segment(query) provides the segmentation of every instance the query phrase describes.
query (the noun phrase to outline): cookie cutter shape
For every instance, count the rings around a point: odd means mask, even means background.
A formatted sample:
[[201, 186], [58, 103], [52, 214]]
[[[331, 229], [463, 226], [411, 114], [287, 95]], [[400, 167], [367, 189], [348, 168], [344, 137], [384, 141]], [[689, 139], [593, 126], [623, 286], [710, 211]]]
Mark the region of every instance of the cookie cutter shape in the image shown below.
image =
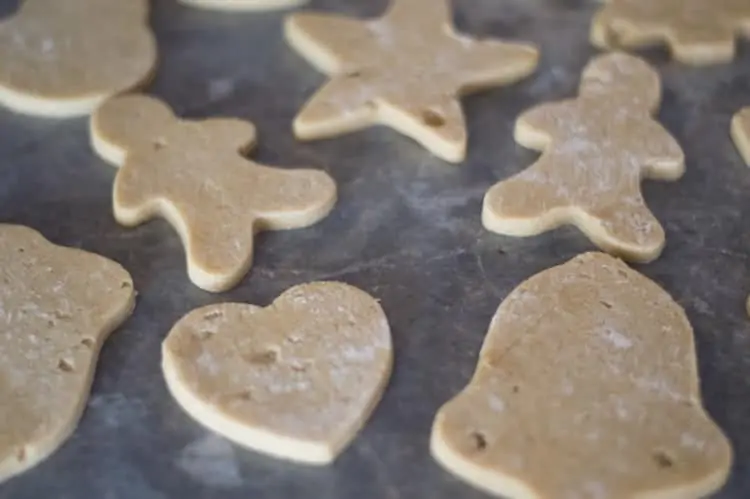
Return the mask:
[[393, 0], [384, 17], [372, 20], [359, 20], [331, 14], [292, 14], [285, 23], [285, 35], [289, 44], [319, 70], [332, 78], [308, 102], [294, 120], [293, 128], [297, 138], [305, 140], [332, 137], [377, 124], [384, 124], [415, 140], [440, 158], [453, 162], [463, 161], [466, 154], [467, 131], [459, 99], [461, 95], [481, 89], [509, 84], [529, 75], [538, 63], [538, 51], [531, 45], [486, 40], [478, 41], [456, 33], [452, 26], [449, 0]]
[[135, 304], [135, 294], [131, 277], [120, 265], [103, 257], [77, 249], [61, 247], [50, 243], [37, 232], [26, 227], [1, 224], [0, 229], [0, 350], [0, 483], [33, 467], [55, 452], [73, 432], [86, 406], [99, 351], [107, 336], [129, 316]]
[[308, 0], [179, 0], [182, 4], [200, 8], [230, 11], [255, 11], [276, 9], [291, 8], [305, 4]]
[[236, 119], [180, 120], [162, 101], [142, 95], [129, 95], [107, 101], [93, 116], [91, 122], [91, 138], [94, 149], [106, 160], [121, 167], [116, 176], [113, 195], [114, 214], [119, 223], [134, 227], [158, 216], [167, 219], [180, 235], [186, 250], [188, 273], [193, 283], [207, 291], [218, 292], [231, 288], [248, 272], [252, 262], [254, 236], [258, 231], [300, 228], [314, 224], [329, 213], [336, 201], [336, 184], [325, 172], [308, 169], [280, 169], [261, 165], [242, 157], [255, 145], [255, 127], [250, 123]]
[[431, 434], [431, 454], [449, 470], [478, 488], [513, 499], [554, 499], [568, 497], [588, 497], [689, 499], [703, 497], [722, 486], [728, 475], [733, 457], [730, 443], [702, 408], [693, 333], [683, 309], [659, 286], [613, 257], [600, 253], [589, 253], [536, 275], [518, 286], [501, 304], [490, 325], [473, 378], [467, 387], [438, 411]]
[[520, 173], [493, 186], [485, 195], [482, 215], [484, 226], [493, 232], [516, 236], [536, 235], [564, 224], [574, 224], [596, 244], [606, 251], [633, 261], [647, 262], [659, 257], [665, 243], [664, 230], [646, 206], [640, 191], [641, 178], [672, 180], [680, 178], [685, 170], [683, 152], [673, 137], [652, 117], [661, 101], [660, 81], [656, 72], [642, 60], [625, 54], [615, 53], [597, 57], [584, 69], [578, 98], [539, 105], [522, 114], [516, 122], [515, 139], [522, 145], [543, 152], [538, 161]]
[[736, 51], [735, 38], [739, 33], [750, 39], [750, 3], [745, 0], [609, 0], [594, 17], [590, 35], [592, 43], [600, 48], [638, 48], [658, 44], [667, 44], [674, 58], [680, 62], [692, 65], [704, 65], [732, 61]]
[[239, 444], [276, 457], [312, 464], [330, 463], [354, 437], [379, 401], [391, 373], [392, 351], [390, 331], [386, 316], [377, 301], [363, 291], [345, 284], [333, 282], [314, 282], [293, 287], [282, 294], [267, 308], [235, 303], [211, 305], [191, 312], [175, 325], [164, 342], [162, 350], [162, 368], [169, 390], [181, 406], [201, 424]]
[[15, 15], [0, 22], [0, 104], [21, 113], [54, 117], [66, 117], [89, 114], [108, 97], [144, 84], [151, 77], [157, 62], [156, 42], [148, 26], [148, 0], [25, 0]]

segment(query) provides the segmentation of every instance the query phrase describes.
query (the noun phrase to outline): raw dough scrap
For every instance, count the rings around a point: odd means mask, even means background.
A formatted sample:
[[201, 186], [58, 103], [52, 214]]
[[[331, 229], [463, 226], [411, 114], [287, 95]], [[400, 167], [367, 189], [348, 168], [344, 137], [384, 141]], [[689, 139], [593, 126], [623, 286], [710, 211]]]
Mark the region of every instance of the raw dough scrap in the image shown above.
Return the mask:
[[264, 230], [281, 230], [305, 227], [316, 223], [329, 213], [336, 201], [336, 184], [325, 172], [308, 169], [282, 169], [263, 166], [243, 157], [255, 144], [255, 128], [251, 123], [235, 119], [181, 120], [160, 100], [141, 95], [130, 95], [109, 100], [92, 116], [91, 136], [93, 148], [106, 160], [121, 167], [116, 177], [113, 196], [115, 218], [123, 225], [136, 226], [158, 216], [167, 219], [180, 235], [186, 249], [188, 273], [193, 283], [208, 291], [217, 292], [232, 288], [248, 271], [252, 262], [254, 234]]
[[289, 8], [301, 5], [307, 2], [307, 0], [178, 0], [184, 4], [196, 7], [221, 10], [234, 11], [247, 10], [245, 11], [276, 9]]
[[33, 467], [56, 451], [73, 432], [86, 404], [99, 351], [107, 336], [129, 316], [134, 306], [135, 294], [130, 276], [120, 265], [103, 257], [80, 250], [53, 245], [32, 229], [13, 225], [0, 225], [0, 382], [0, 483]]
[[731, 134], [733, 139], [745, 162], [750, 166], [750, 107], [746, 107], [737, 113], [733, 118], [731, 124]]
[[379, 123], [389, 126], [415, 140], [436, 155], [448, 161], [459, 162], [465, 158], [467, 135], [463, 112], [459, 100], [460, 95], [486, 88], [509, 84], [529, 75], [538, 63], [538, 51], [530, 45], [489, 40], [478, 41], [456, 33], [452, 25], [449, 0], [394, 0], [383, 17], [369, 21], [352, 19], [333, 14], [293, 14], [286, 20], [285, 34], [289, 44], [320, 71], [332, 77], [311, 99], [294, 120], [294, 134], [301, 139], [315, 139], [335, 136]]
[[153, 73], [157, 61], [156, 42], [148, 26], [148, 0], [25, 0], [15, 16], [0, 22], [0, 103], [17, 112], [44, 116], [65, 117], [88, 114], [107, 98], [145, 83]]
[[432, 455], [449, 470], [478, 488], [514, 499], [685, 499], [702, 497], [722, 486], [732, 463], [731, 444], [702, 408], [692, 329], [682, 308], [659, 286], [613, 257], [600, 253], [589, 253], [536, 275], [512, 291], [496, 312], [481, 350], [477, 369], [469, 385], [436, 413], [431, 440]]
[[566, 224], [573, 224], [602, 249], [630, 260], [645, 262], [658, 258], [665, 244], [664, 230], [646, 206], [640, 190], [641, 178], [677, 180], [685, 171], [683, 153], [678, 143], [652, 116], [658, 109], [661, 94], [658, 74], [642, 60], [625, 54], [614, 53], [595, 58], [584, 70], [578, 98], [539, 105], [522, 114], [516, 122], [515, 139], [523, 146], [544, 152], [536, 163], [512, 177], [493, 186], [484, 197], [483, 216], [484, 227], [494, 232], [516, 236], [532, 236]]
[[732, 61], [735, 55], [735, 37], [740, 34], [750, 38], [750, 1], [742, 0], [610, 0], [594, 17], [590, 36], [593, 43], [600, 48], [638, 48], [658, 44], [667, 44], [675, 59], [685, 64], [702, 65]]
[[324, 464], [332, 461], [354, 437], [379, 401], [391, 373], [392, 355], [390, 331], [386, 316], [377, 301], [363, 291], [345, 284], [332, 282], [315, 282], [294, 287], [284, 292], [267, 308], [235, 303], [212, 305], [191, 312], [177, 323], [163, 343], [162, 368], [170, 391], [181, 406], [200, 423], [239, 444], [276, 457], [312, 464]]

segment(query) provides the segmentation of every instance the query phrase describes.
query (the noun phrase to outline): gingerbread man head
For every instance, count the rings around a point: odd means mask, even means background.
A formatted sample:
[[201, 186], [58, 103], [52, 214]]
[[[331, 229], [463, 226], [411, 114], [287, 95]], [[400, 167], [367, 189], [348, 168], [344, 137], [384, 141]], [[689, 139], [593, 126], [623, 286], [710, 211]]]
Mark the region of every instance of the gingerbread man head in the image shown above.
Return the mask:
[[584, 98], [602, 99], [607, 106], [617, 106], [626, 105], [631, 109], [635, 107], [649, 114], [657, 110], [661, 99], [661, 83], [657, 72], [643, 60], [621, 53], [614, 53], [593, 60], [583, 71], [579, 89], [580, 96]]

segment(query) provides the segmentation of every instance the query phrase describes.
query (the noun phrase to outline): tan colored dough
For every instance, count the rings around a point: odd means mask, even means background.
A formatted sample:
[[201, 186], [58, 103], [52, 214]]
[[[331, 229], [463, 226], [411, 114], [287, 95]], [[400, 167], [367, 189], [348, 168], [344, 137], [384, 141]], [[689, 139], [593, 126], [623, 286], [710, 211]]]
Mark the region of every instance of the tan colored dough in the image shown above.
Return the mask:
[[415, 140], [436, 155], [448, 161], [459, 162], [465, 158], [467, 135], [463, 112], [459, 100], [461, 95], [481, 89], [509, 84], [529, 75], [538, 63], [538, 51], [530, 45], [489, 40], [478, 41], [456, 33], [452, 26], [449, 0], [394, 0], [383, 17], [372, 20], [357, 20], [333, 14], [293, 14], [286, 20], [285, 34], [289, 44], [320, 71], [330, 76], [331, 80], [311, 98], [294, 120], [294, 135], [303, 140], [332, 137], [376, 124], [384, 124]]
[[174, 326], [163, 344], [162, 368], [170, 391], [182, 407], [201, 424], [239, 444], [276, 457], [314, 464], [324, 464], [333, 460], [354, 437], [379, 401], [391, 372], [392, 350], [389, 326], [385, 315], [377, 301], [364, 292], [346, 284], [331, 282], [317, 282], [296, 286], [286, 291], [267, 308], [235, 303], [212, 305], [191, 312]]
[[625, 48], [632, 49], [659, 44], [666, 44], [670, 49], [674, 58], [683, 63], [693, 65], [702, 65], [729, 62], [734, 58], [736, 50], [735, 37], [740, 34], [750, 39], [750, 1], [741, 0], [609, 0], [594, 17], [590, 35], [592, 43], [601, 48]]
[[[734, 115], [731, 124], [731, 135], [741, 155], [746, 163], [750, 166], [750, 107], [746, 107]], [[750, 313], [750, 298], [748, 298], [746, 305], [746, 309], [749, 315]]]
[[151, 76], [157, 61], [156, 42], [148, 26], [148, 0], [24, 0], [17, 14], [0, 22], [0, 103], [16, 112], [53, 117], [66, 117], [88, 114], [107, 98], [145, 83]]
[[516, 236], [532, 236], [566, 224], [573, 224], [603, 250], [633, 261], [647, 262], [659, 257], [665, 243], [664, 230], [646, 206], [641, 194], [640, 183], [643, 178], [677, 180], [684, 173], [684, 156], [679, 144], [653, 117], [658, 108], [661, 94], [659, 77], [655, 71], [642, 60], [628, 55], [615, 53], [597, 57], [584, 69], [578, 98], [539, 105], [522, 114], [516, 122], [515, 138], [521, 145], [544, 152], [536, 163], [516, 175], [493, 186], [485, 195], [482, 218], [484, 226], [493, 232]]
[[53, 245], [32, 229], [11, 225], [0, 225], [0, 354], [0, 483], [31, 468], [55, 452], [72, 433], [86, 405], [99, 351], [107, 336], [129, 316], [134, 306], [135, 294], [130, 276], [120, 265], [103, 257], [75, 249]]
[[184, 4], [195, 7], [231, 11], [244, 11], [264, 10], [288, 8], [299, 6], [307, 2], [307, 0], [178, 0]]
[[106, 160], [120, 167], [115, 181], [113, 199], [115, 218], [123, 225], [136, 226], [158, 216], [167, 219], [180, 235], [186, 249], [188, 272], [193, 283], [207, 291], [218, 292], [231, 288], [246, 274], [252, 263], [254, 234], [259, 231], [291, 229], [310, 226], [328, 215], [336, 200], [336, 184], [325, 172], [308, 169], [280, 169], [261, 165], [242, 157], [255, 145], [255, 129], [251, 123], [235, 119], [181, 120], [160, 100], [141, 95], [130, 95], [108, 101], [93, 116], [91, 122], [91, 138], [94, 149]]
[[431, 439], [432, 455], [449, 470], [478, 488], [513, 499], [687, 499], [701, 497], [719, 488], [726, 479], [733, 459], [730, 443], [702, 408], [692, 329], [682, 308], [659, 286], [616, 259], [601, 253], [589, 253], [536, 275], [518, 286], [501, 304], [490, 325], [473, 378], [466, 388], [437, 412]]
[[731, 135], [735, 143], [745, 162], [750, 166], [750, 107], [747, 107], [738, 112], [733, 118], [731, 124]]

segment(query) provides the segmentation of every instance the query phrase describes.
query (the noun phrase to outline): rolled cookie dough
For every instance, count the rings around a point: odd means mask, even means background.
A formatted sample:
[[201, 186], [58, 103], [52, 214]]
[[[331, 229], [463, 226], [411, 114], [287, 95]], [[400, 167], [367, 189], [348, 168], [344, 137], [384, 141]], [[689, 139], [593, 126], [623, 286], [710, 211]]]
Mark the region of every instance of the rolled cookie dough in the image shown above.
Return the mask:
[[750, 166], [750, 107], [747, 107], [738, 112], [733, 118], [731, 124], [731, 135], [735, 143], [745, 162]]
[[107, 98], [140, 85], [149, 79], [155, 67], [157, 58], [155, 40], [148, 27], [148, 0], [24, 0], [16, 15], [0, 23], [0, 103], [16, 112], [55, 117], [64, 117], [88, 114]]
[[378, 402], [391, 372], [392, 349], [388, 322], [378, 302], [364, 292], [345, 284], [330, 282], [316, 282], [290, 288], [266, 308], [236, 303], [213, 305], [193, 311], [176, 324], [163, 343], [162, 368], [170, 391], [181, 406], [199, 422], [216, 432], [242, 445], [273, 456], [313, 464], [324, 464], [333, 460], [358, 432]]
[[735, 38], [738, 34], [750, 38], [750, 1], [742, 0], [610, 0], [594, 17], [590, 36], [593, 44], [601, 48], [638, 48], [658, 44], [667, 44], [676, 60], [686, 64], [699, 65], [728, 62], [735, 58]]
[[201, 8], [234, 11], [239, 11], [244, 10], [248, 11], [257, 10], [263, 10], [289, 8], [301, 5], [307, 2], [307, 0], [178, 0], [184, 4]]
[[158, 216], [166, 218], [180, 235], [186, 250], [188, 273], [193, 283], [207, 291], [218, 292], [231, 288], [246, 274], [252, 263], [254, 236], [258, 231], [294, 229], [311, 225], [328, 215], [336, 201], [336, 184], [325, 172], [309, 169], [281, 169], [260, 165], [243, 157], [255, 144], [255, 127], [250, 123], [236, 119], [180, 120], [161, 100], [141, 95], [128, 95], [109, 100], [93, 116], [91, 122], [91, 138], [94, 149], [106, 160], [121, 167], [115, 180], [113, 198], [115, 218], [123, 225], [136, 226]]
[[537, 162], [518, 174], [493, 186], [485, 196], [482, 216], [484, 226], [495, 233], [517, 236], [532, 236], [568, 223], [575, 225], [600, 248], [629, 260], [647, 262], [659, 257], [665, 244], [664, 230], [645, 204], [640, 189], [641, 179], [677, 180], [684, 173], [684, 156], [679, 144], [653, 117], [658, 108], [661, 96], [660, 81], [656, 71], [640, 59], [624, 54], [615, 53], [597, 57], [588, 64], [583, 73], [578, 98], [538, 105], [522, 114], [516, 122], [515, 139], [522, 145], [543, 152]]
[[383, 18], [368, 21], [352, 19], [333, 14], [293, 14], [286, 20], [285, 34], [289, 44], [320, 71], [330, 76], [331, 80], [312, 97], [294, 120], [294, 134], [304, 140], [331, 137], [376, 124], [384, 124], [417, 141], [437, 156], [452, 162], [462, 161], [466, 155], [467, 132], [459, 99], [461, 95], [481, 89], [509, 84], [529, 75], [537, 65], [538, 51], [530, 45], [487, 40], [478, 41], [456, 33], [452, 26], [450, 2], [446, 0], [393, 0]]
[[12, 225], [0, 225], [0, 374], [0, 482], [25, 471], [39, 463], [57, 450], [73, 431], [85, 407], [99, 351], [107, 336], [129, 316], [134, 306], [135, 295], [130, 275], [115, 262], [80, 250], [55, 246], [31, 229]]
[[473, 378], [466, 388], [438, 411], [430, 440], [433, 456], [449, 470], [480, 489], [514, 499], [614, 498], [619, 499], [687, 499], [705, 496], [723, 485], [732, 463], [731, 444], [702, 408], [692, 329], [682, 308], [659, 286], [612, 257], [599, 253], [588, 253], [539, 274], [522, 283], [501, 304], [490, 325]]

